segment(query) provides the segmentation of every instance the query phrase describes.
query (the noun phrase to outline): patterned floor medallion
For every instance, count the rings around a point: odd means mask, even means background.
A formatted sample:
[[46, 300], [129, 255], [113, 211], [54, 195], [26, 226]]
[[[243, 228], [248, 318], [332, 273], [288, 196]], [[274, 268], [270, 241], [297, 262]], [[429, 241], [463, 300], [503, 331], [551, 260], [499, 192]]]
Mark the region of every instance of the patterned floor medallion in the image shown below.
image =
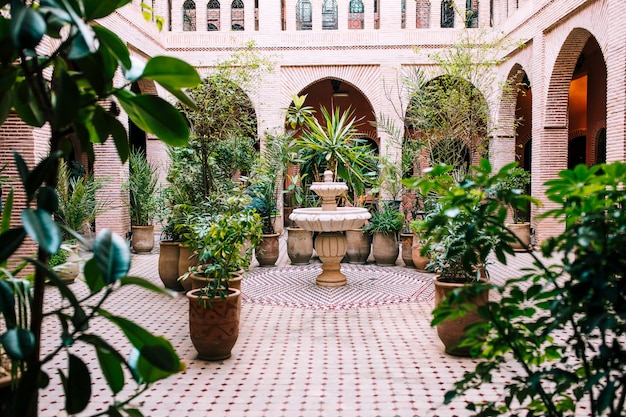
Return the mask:
[[342, 271], [347, 277], [347, 286], [335, 288], [320, 287], [315, 284], [315, 278], [321, 271], [321, 263], [304, 266], [290, 266], [270, 268], [257, 268], [248, 272], [242, 283], [243, 303], [300, 308], [315, 310], [346, 310], [393, 304], [429, 301], [433, 299], [432, 275], [404, 268], [379, 267], [371, 265], [360, 265], [342, 264]]

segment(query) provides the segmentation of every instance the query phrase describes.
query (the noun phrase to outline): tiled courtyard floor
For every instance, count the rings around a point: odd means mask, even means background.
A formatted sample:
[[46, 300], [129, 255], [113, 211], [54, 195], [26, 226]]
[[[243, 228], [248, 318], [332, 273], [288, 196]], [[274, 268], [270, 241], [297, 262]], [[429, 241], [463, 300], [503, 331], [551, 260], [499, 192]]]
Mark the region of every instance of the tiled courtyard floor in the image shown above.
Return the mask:
[[[227, 416], [308, 417], [431, 416], [446, 417], [471, 415], [460, 401], [448, 406], [443, 404], [444, 393], [465, 370], [474, 368], [475, 360], [446, 355], [434, 329], [430, 327], [432, 299], [402, 300], [384, 305], [338, 310], [266, 305], [246, 300], [243, 304], [239, 339], [233, 350], [231, 358], [221, 362], [208, 362], [198, 359], [188, 335], [187, 299], [181, 295], [171, 298], [156, 295], [139, 288], [125, 288], [104, 306], [109, 311], [131, 319], [170, 340], [187, 367], [185, 371], [156, 384], [137, 400], [145, 416]], [[95, 369], [96, 359], [91, 348], [79, 348], [94, 373], [93, 389], [94, 397], [86, 415], [104, 411], [111, 395]], [[133, 255], [132, 275], [144, 277], [160, 285], [157, 268], [158, 256], [156, 247], [151, 255]], [[59, 386], [52, 386], [42, 396], [40, 404], [41, 416], [59, 416], [64, 403], [63, 392]], [[498, 281], [518, 274], [522, 267], [530, 264], [530, 255], [522, 254], [511, 261], [507, 267], [495, 266], [491, 268], [492, 279]], [[473, 398], [494, 399], [501, 395], [501, 386], [512, 375], [502, 374], [493, 386], [472, 394]], [[94, 323], [93, 331], [113, 342], [122, 340], [116, 330], [105, 323]], [[419, 274], [402, 266], [383, 269], [412, 274], [431, 285], [431, 274]], [[54, 323], [47, 322], [45, 342], [51, 345], [55, 340]], [[48, 369], [56, 382], [55, 367], [64, 368], [66, 359], [62, 356]], [[289, 275], [288, 258], [283, 254], [278, 262], [283, 266], [281, 274]], [[58, 301], [55, 291], [48, 291], [50, 304]], [[79, 293], [84, 284], [77, 281], [72, 288]], [[366, 274], [384, 268], [370, 267]], [[252, 274], [267, 273], [257, 268]], [[242, 287], [244, 294], [247, 286], [245, 278]]]

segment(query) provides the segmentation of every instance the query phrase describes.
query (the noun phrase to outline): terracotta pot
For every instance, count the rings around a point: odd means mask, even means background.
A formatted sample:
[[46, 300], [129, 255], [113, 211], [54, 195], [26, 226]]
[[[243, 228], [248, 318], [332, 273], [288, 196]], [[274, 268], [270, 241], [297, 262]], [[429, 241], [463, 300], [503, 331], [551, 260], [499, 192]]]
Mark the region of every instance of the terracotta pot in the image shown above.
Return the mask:
[[[466, 328], [471, 325], [484, 320], [477, 314], [477, 308], [487, 303], [489, 299], [489, 292], [486, 290], [480, 293], [476, 298], [468, 300], [467, 302], [473, 304], [472, 308], [464, 317], [445, 320], [436, 326], [438, 335], [445, 347], [445, 352], [452, 355], [459, 356], [469, 356], [469, 347], [458, 348], [457, 346], [464, 334]], [[441, 301], [451, 292], [468, 284], [456, 283], [440, 282], [437, 275], [433, 279], [435, 287], [435, 309]]]
[[382, 266], [395, 266], [399, 253], [399, 246], [396, 234], [394, 233], [388, 235], [381, 232], [376, 232], [373, 234], [372, 253], [377, 265]]
[[349, 263], [354, 264], [365, 264], [371, 252], [371, 242], [369, 233], [365, 232], [361, 229], [352, 229], [345, 232], [346, 239], [347, 243], [346, 254]]
[[[198, 264], [198, 260], [196, 255], [191, 253], [189, 246], [183, 244], [179, 244], [179, 251], [178, 274], [179, 277], [190, 271], [189, 268]], [[179, 281], [183, 287], [185, 291], [191, 290], [192, 285], [190, 279], [184, 279], [186, 280]]]
[[146, 253], [151, 252], [154, 247], [154, 226], [132, 226], [132, 235], [131, 242], [133, 249], [136, 253]]
[[280, 234], [277, 233], [273, 234], [268, 234], [264, 235], [261, 241], [255, 249], [255, 253], [257, 260], [261, 266], [274, 266], [279, 257], [279, 240]]
[[406, 266], [410, 267], [414, 267], [414, 263], [412, 258], [413, 246], [413, 233], [401, 233], [401, 243], [402, 241], [401, 250], [401, 257]]
[[530, 223], [526, 222], [522, 223], [509, 224], [507, 227], [524, 243], [522, 244], [516, 240], [515, 242], [511, 243], [511, 247], [516, 251], [525, 251], [529, 250], [530, 246]]
[[[208, 282], [212, 282], [214, 278], [209, 278], [200, 275], [190, 274], [189, 279], [191, 282], [192, 289], [198, 289], [202, 288], [207, 285]], [[241, 291], [241, 282], [243, 278], [243, 271], [231, 272], [232, 277], [228, 280], [228, 285], [230, 289], [236, 289]]]
[[422, 244], [419, 242], [419, 238], [414, 235], [413, 239], [412, 254], [412, 260], [415, 268], [422, 271], [425, 271], [428, 264], [430, 260], [427, 256], [421, 255]]
[[231, 356], [231, 351], [238, 338], [241, 306], [241, 291], [234, 289], [230, 289], [226, 301], [217, 296], [208, 306], [208, 297], [198, 298], [199, 290], [191, 290], [186, 293], [189, 303], [189, 321], [190, 337], [194, 346], [198, 353], [199, 358], [213, 361], [226, 359]]
[[307, 230], [300, 228], [287, 227], [287, 253], [292, 265], [308, 265], [313, 253], [313, 235], [312, 231]]
[[179, 242], [167, 241], [160, 241], [160, 245], [158, 267], [160, 279], [161, 279], [165, 287], [174, 290], [182, 290], [183, 288], [181, 284], [178, 280], [178, 269], [180, 249]]

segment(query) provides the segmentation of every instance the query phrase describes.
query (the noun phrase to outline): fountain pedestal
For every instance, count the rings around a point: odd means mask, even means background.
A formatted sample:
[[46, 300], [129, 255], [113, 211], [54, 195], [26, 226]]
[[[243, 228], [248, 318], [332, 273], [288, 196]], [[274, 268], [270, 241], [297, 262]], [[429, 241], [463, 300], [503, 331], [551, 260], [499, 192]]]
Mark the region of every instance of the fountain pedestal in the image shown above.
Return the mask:
[[343, 286], [347, 284], [346, 276], [341, 271], [340, 263], [346, 253], [347, 245], [343, 231], [360, 228], [371, 216], [366, 208], [337, 207], [335, 198], [347, 190], [347, 184], [332, 181], [332, 173], [328, 170], [324, 174], [325, 182], [314, 182], [310, 189], [322, 197], [323, 203], [321, 208], [307, 208], [295, 209], [290, 216], [291, 220], [304, 229], [319, 232], [314, 243], [315, 249], [322, 263], [322, 272], [316, 279], [316, 284], [320, 286], [331, 287]]
[[314, 244], [319, 257], [322, 263], [322, 273], [316, 277], [316, 284], [320, 286], [333, 287], [344, 286], [347, 282], [346, 276], [340, 271], [341, 267], [340, 263], [345, 255], [347, 247], [345, 235], [341, 232], [321, 232], [316, 238]]

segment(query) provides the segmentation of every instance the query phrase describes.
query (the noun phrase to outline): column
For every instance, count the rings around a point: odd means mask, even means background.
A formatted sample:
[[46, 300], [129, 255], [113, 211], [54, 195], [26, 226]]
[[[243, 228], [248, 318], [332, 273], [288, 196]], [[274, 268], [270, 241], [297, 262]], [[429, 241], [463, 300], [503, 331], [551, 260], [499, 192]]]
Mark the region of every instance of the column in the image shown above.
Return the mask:
[[348, 30], [348, 22], [349, 4], [349, 0], [343, 1], [337, 1], [338, 11], [338, 30]]
[[412, 30], [416, 28], [416, 0], [406, 0], [406, 29], [408, 29]]
[[244, 31], [255, 31], [255, 20], [254, 16], [255, 12], [255, 0], [244, 0]]
[[208, 26], [207, 22], [208, 14], [207, 10], [208, 0], [194, 0], [196, 7], [196, 31], [201, 32], [205, 32], [208, 30]]
[[220, 32], [226, 32], [231, 31], [231, 25], [232, 27], [231, 18], [231, 0], [220, 0]]
[[312, 31], [322, 31], [322, 0], [311, 0], [312, 10]]
[[479, 28], [487, 28], [491, 26], [490, 17], [490, 0], [479, 0], [479, 5], [478, 10], [479, 14], [478, 19], [479, 19], [478, 24]]
[[[259, 0], [259, 32], [277, 32], [281, 31], [281, 11], [280, 0]], [[286, 6], [288, 12], [292, 1], [286, 0]]]
[[[401, 0], [379, 0], [380, 24], [381, 30], [390, 31], [398, 31], [401, 27]], [[413, 0], [406, 0], [409, 1], [415, 1]]]
[[611, 28], [611, 36], [607, 36], [608, 42], [607, 50], [612, 52], [605, 57], [607, 74], [607, 103], [606, 107], [607, 141], [606, 158], [607, 162], [620, 161], [626, 162], [626, 94], [623, 87], [623, 81], [626, 76], [625, 58], [626, 54], [626, 26], [620, 22], [623, 18], [622, 9], [624, 5], [619, 2], [610, 2], [608, 8], [609, 21], [607, 27]]
[[170, 11], [171, 15], [171, 26], [172, 24], [171, 31], [174, 32], [181, 32], [183, 29], [183, 0], [174, 0], [172, 3], [172, 10]]
[[364, 8], [364, 29], [367, 30], [373, 30], [374, 28], [374, 0], [363, 0]]

